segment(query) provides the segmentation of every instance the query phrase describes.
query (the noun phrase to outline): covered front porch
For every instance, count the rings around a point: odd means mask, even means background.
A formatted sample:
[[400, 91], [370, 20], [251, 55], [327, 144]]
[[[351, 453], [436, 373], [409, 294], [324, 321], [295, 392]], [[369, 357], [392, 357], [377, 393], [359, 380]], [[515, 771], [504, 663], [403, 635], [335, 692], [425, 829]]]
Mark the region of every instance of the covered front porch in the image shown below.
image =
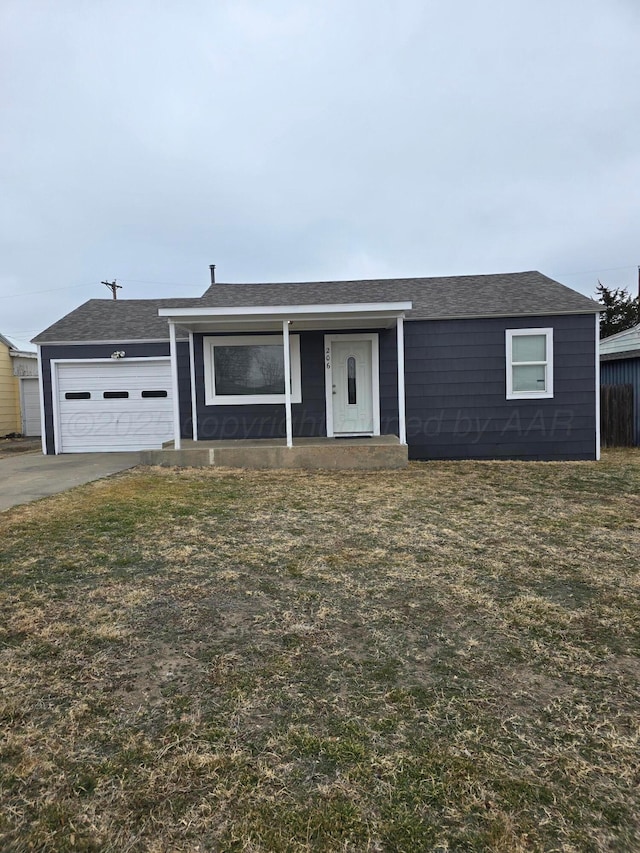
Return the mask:
[[[170, 447], [145, 453], [145, 460], [153, 464], [202, 465], [223, 465], [232, 467], [334, 469], [403, 467], [407, 462], [404, 365], [404, 317], [412, 303], [382, 303], [176, 308], [161, 309], [159, 313], [168, 319], [173, 383], [174, 435]], [[176, 330], [188, 333], [191, 412], [190, 427], [185, 427], [185, 376], [179, 379]]]
[[160, 450], [141, 451], [141, 464], [169, 467], [223, 467], [256, 469], [359, 470], [397, 469], [406, 467], [408, 460], [408, 447], [394, 435], [380, 435], [369, 437], [335, 438], [320, 437], [310, 438], [296, 438], [289, 447], [286, 438], [260, 439], [232, 439], [212, 441], [182, 440], [180, 448], [176, 448], [174, 442], [169, 442]]

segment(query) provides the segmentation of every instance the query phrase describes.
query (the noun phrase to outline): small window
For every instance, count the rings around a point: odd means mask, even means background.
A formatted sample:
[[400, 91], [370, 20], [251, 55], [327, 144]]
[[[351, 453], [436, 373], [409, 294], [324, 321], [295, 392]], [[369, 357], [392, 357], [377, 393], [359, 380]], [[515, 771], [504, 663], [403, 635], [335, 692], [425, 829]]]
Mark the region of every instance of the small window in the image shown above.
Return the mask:
[[129, 397], [129, 391], [106, 391], [102, 393], [104, 399], [125, 399]]
[[506, 330], [506, 399], [532, 399], [553, 397], [553, 329], [538, 329]]
[[65, 400], [83, 400], [92, 398], [90, 392], [65, 392]]
[[140, 393], [142, 398], [165, 398], [169, 395], [166, 390], [144, 390]]
[[347, 361], [347, 374], [348, 396], [348, 404], [355, 405], [357, 401], [356, 388], [356, 360], [354, 356], [350, 356]]

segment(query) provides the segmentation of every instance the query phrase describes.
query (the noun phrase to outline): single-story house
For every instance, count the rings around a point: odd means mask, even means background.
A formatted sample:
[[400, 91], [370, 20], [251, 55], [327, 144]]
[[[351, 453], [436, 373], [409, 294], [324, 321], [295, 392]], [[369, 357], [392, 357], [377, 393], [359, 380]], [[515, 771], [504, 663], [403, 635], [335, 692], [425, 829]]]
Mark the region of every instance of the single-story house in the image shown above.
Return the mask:
[[631, 386], [633, 395], [633, 441], [636, 446], [640, 446], [640, 324], [629, 329], [600, 340], [600, 356], [601, 386]]
[[131, 300], [91, 299], [37, 336], [44, 400], [44, 453], [156, 449], [171, 441], [176, 449], [188, 442], [280, 438], [287, 447], [314, 438], [336, 442], [345, 437], [394, 436], [412, 459], [453, 459], [594, 460], [599, 454], [598, 303], [535, 271], [506, 274], [305, 283], [216, 284], [212, 267], [211, 285], [200, 298]]
[[10, 340], [0, 334], [0, 437], [12, 434], [21, 434], [29, 436], [41, 436], [40, 398], [37, 353], [22, 351], [15, 347]]

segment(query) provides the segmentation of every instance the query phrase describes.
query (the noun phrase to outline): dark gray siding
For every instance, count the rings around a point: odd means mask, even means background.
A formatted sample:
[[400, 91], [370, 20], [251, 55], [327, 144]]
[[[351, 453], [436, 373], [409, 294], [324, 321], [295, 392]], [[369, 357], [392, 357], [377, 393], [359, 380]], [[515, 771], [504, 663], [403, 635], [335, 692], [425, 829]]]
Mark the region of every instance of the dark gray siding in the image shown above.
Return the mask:
[[[420, 321], [405, 324], [407, 428], [410, 459], [502, 458], [536, 460], [595, 459], [595, 323], [593, 314], [568, 316], [508, 319]], [[553, 327], [554, 331], [554, 398], [541, 400], [506, 400], [505, 329]]]
[[[223, 406], [206, 406], [204, 397], [203, 334], [194, 337], [198, 423], [198, 435], [201, 440], [284, 437], [286, 433], [284, 404], [263, 404]], [[302, 403], [292, 405], [293, 433], [294, 437], [326, 436], [326, 419], [324, 331], [314, 332], [302, 332], [300, 336]], [[397, 405], [396, 339], [394, 330], [371, 330], [379, 333], [380, 357], [381, 431], [385, 433], [397, 433], [398, 410]], [[340, 333], [348, 335], [348, 330]]]
[[[194, 345], [198, 431], [199, 440], [209, 440], [247, 438], [267, 438], [282, 437], [286, 435], [284, 404], [264, 404], [212, 406], [205, 405], [205, 390], [203, 352], [203, 335], [194, 335]], [[324, 365], [324, 349], [323, 332], [307, 332], [300, 335], [302, 403], [292, 405], [293, 435], [299, 437], [326, 436]]]
[[[41, 346], [42, 366], [42, 381], [44, 397], [46, 441], [47, 454], [55, 453], [53, 425], [52, 388], [50, 359], [78, 359], [109, 358], [115, 348], [124, 349], [128, 357], [133, 358], [160, 356], [169, 356], [169, 342], [147, 343], [132, 343], [124, 341], [116, 344], [89, 344], [46, 346]], [[184, 438], [192, 438], [191, 392], [188, 343], [180, 340], [177, 345], [178, 351], [178, 370], [180, 406], [181, 434]]]
[[397, 355], [396, 330], [394, 329], [381, 330], [379, 334], [380, 381], [381, 434], [398, 434], [399, 430], [398, 419]]
[[[414, 459], [504, 458], [509, 459], [595, 459], [595, 323], [593, 315], [568, 316], [509, 319], [420, 321], [405, 323], [405, 365], [409, 456]], [[554, 399], [506, 401], [505, 329], [554, 327]], [[285, 433], [284, 405], [205, 406], [202, 336], [195, 336], [195, 356], [199, 435], [200, 439], [284, 437]], [[302, 403], [292, 405], [294, 436], [326, 436], [324, 370], [324, 340], [322, 332], [301, 333]], [[396, 329], [379, 330], [380, 370], [381, 432], [398, 434]]]
[[634, 442], [636, 446], [640, 446], [640, 358], [633, 358], [601, 362], [600, 371], [601, 385], [632, 385], [634, 390]]

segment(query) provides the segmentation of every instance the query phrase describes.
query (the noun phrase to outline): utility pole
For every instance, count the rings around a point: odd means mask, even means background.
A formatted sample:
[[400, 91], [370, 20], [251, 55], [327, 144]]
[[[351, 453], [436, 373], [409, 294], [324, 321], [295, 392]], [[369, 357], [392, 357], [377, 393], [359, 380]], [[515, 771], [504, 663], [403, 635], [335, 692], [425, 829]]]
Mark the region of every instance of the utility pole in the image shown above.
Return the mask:
[[102, 281], [101, 283], [108, 287], [112, 291], [113, 299], [116, 300], [117, 298], [117, 289], [122, 289], [122, 286], [118, 285], [117, 284], [115, 279], [113, 282]]

